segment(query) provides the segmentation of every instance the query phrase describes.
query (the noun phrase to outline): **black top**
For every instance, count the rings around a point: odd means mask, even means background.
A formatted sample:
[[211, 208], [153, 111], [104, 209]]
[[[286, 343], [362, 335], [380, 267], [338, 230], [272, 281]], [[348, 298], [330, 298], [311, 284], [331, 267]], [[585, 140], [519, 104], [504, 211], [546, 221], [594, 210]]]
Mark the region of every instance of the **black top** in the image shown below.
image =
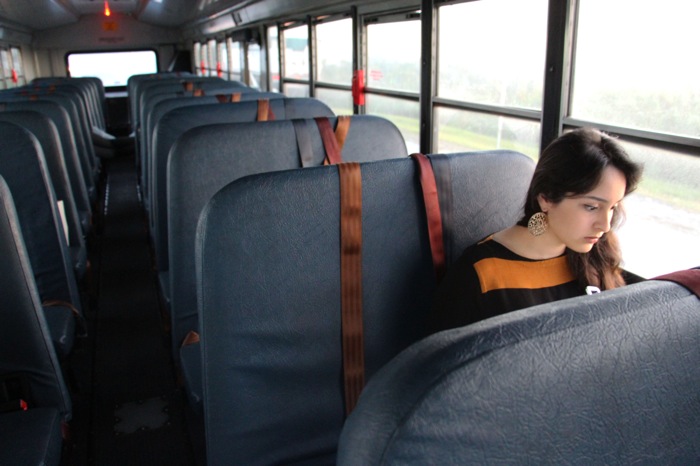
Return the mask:
[[535, 305], [580, 295], [584, 292], [578, 284], [568, 265], [565, 255], [543, 260], [529, 259], [516, 254], [490, 237], [467, 248], [462, 255], [449, 269], [438, 289], [431, 314], [430, 329], [436, 331], [462, 326], [497, 315]]

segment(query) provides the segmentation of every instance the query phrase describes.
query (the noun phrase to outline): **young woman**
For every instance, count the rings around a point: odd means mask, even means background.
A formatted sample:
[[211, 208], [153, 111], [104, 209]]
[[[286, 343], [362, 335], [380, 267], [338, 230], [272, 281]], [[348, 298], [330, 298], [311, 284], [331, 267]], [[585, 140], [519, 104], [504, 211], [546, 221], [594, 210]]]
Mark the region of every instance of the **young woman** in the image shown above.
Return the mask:
[[537, 164], [526, 198], [523, 217], [515, 225], [491, 235], [465, 250], [463, 254], [450, 268], [439, 288], [432, 312], [432, 330], [436, 331], [464, 325], [493, 316], [542, 303], [613, 288], [624, 285], [620, 267], [621, 256], [614, 229], [622, 218], [622, 199], [635, 189], [643, 168], [631, 161], [623, 148], [612, 138], [597, 130], [585, 128], [566, 133], [551, 143], [543, 152]]

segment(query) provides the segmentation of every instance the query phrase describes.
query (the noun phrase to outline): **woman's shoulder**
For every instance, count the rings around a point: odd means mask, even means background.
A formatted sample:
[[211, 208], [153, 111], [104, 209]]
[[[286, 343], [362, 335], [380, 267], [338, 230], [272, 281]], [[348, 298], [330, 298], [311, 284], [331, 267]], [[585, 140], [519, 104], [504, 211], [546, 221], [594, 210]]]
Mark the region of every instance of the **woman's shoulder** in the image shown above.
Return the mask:
[[460, 258], [460, 262], [464, 261], [474, 263], [487, 258], [520, 259], [520, 257], [509, 249], [494, 239], [494, 234], [492, 234], [467, 247], [463, 252]]

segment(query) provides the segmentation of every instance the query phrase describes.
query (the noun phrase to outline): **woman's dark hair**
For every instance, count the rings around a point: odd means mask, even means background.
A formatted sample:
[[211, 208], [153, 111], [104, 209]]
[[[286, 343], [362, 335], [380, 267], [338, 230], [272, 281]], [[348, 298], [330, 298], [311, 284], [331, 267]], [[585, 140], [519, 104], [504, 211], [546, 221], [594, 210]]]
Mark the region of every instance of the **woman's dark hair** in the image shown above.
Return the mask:
[[[535, 169], [527, 195], [524, 208], [524, 216], [518, 221], [518, 225], [526, 226], [530, 217], [541, 210], [538, 200], [540, 194], [550, 202], [557, 203], [568, 197], [582, 194], [592, 191], [598, 184], [605, 168], [611, 166], [622, 172], [626, 180], [625, 195], [635, 190], [642, 174], [642, 166], [632, 161], [626, 152], [616, 140], [598, 130], [590, 128], [581, 128], [564, 134], [548, 145], [542, 153]], [[620, 268], [621, 256], [618, 240], [614, 230], [622, 220], [623, 213], [621, 203], [613, 214], [611, 230], [601, 238], [588, 253], [577, 253], [567, 248], [567, 258], [571, 269], [582, 287], [590, 285], [598, 286], [602, 290], [609, 289], [624, 285]]]

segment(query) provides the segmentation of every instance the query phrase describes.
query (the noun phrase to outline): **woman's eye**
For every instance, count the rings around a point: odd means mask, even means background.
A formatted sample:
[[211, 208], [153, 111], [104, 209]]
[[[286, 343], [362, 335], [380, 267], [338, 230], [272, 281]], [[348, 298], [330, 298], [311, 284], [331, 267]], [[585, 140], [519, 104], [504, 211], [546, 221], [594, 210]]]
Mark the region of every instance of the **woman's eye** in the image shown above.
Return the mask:
[[584, 207], [587, 211], [593, 211], [597, 210], [597, 206], [588, 204], [585, 204]]

